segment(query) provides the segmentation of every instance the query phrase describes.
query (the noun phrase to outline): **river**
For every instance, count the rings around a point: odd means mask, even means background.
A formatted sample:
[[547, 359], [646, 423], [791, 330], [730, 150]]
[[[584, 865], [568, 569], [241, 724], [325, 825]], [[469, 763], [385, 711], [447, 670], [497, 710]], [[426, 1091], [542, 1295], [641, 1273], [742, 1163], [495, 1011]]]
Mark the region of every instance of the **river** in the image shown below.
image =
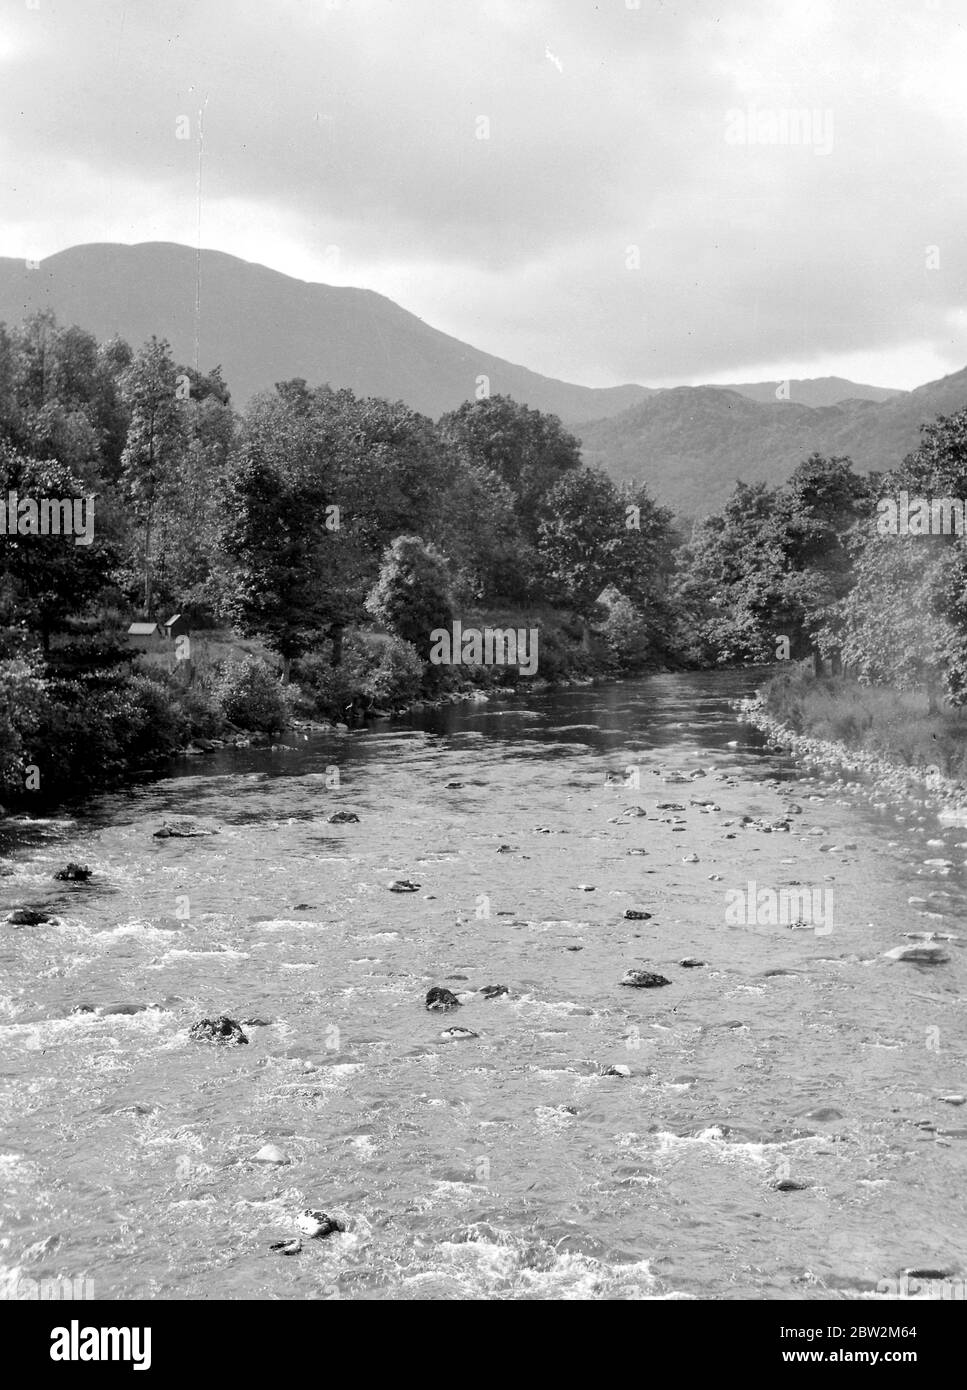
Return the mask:
[[[14, 1297], [28, 1279], [88, 1278], [94, 1298], [442, 1299], [859, 1298], [907, 1266], [965, 1273], [967, 1113], [945, 1097], [967, 1090], [964, 1050], [965, 955], [954, 940], [946, 964], [916, 965], [884, 957], [914, 930], [959, 934], [967, 902], [967, 831], [943, 826], [925, 807], [892, 805], [769, 749], [730, 704], [753, 688], [753, 673], [667, 675], [501, 703], [476, 703], [343, 734], [287, 735], [282, 750], [231, 749], [178, 763], [164, 780], [101, 796], [58, 816], [0, 822], [2, 915], [28, 904], [55, 914], [42, 926], [0, 925], [0, 1171], [4, 1195], [0, 1269]], [[726, 920], [727, 895], [797, 884], [833, 897], [822, 927]], [[306, 1206], [338, 1215], [347, 1229], [288, 1257], [272, 1252]], [[220, 1013], [251, 1020], [246, 1048], [189, 1041], [189, 1024]], [[153, 833], [173, 814], [219, 827], [209, 838], [157, 839]], [[422, 1001], [433, 984], [464, 995], [459, 1011], [431, 1014]], [[638, 990], [619, 983], [632, 966], [660, 972], [670, 985]], [[54, 882], [67, 860], [91, 866], [90, 883]], [[265, 1144], [282, 1150], [283, 1164], [253, 1161]], [[454, 1041], [440, 1035], [455, 1024], [480, 1036]], [[510, 992], [488, 1001], [474, 991], [490, 983]], [[359, 823], [328, 823], [338, 809], [356, 812]], [[418, 892], [389, 892], [395, 879], [418, 882]]]

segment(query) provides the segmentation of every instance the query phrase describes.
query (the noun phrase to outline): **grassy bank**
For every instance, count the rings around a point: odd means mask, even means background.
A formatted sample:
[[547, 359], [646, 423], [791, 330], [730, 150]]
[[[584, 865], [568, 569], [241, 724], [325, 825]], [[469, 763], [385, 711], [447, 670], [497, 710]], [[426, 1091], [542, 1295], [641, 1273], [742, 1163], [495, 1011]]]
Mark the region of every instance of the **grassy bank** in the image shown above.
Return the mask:
[[967, 711], [953, 709], [930, 713], [926, 693], [863, 685], [845, 676], [815, 676], [805, 664], [783, 670], [761, 688], [765, 711], [798, 735], [845, 745], [849, 749], [870, 754], [899, 767], [912, 770], [936, 767], [944, 777], [967, 781]]

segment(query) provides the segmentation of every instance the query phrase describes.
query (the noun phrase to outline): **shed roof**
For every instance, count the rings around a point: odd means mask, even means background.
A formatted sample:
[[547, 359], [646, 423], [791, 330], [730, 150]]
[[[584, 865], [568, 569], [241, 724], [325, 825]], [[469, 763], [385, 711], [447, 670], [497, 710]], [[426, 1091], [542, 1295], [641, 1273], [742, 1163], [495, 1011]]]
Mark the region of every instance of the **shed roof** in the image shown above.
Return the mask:
[[157, 623], [139, 622], [133, 622], [128, 629], [128, 635], [150, 635], [155, 633], [159, 630]]

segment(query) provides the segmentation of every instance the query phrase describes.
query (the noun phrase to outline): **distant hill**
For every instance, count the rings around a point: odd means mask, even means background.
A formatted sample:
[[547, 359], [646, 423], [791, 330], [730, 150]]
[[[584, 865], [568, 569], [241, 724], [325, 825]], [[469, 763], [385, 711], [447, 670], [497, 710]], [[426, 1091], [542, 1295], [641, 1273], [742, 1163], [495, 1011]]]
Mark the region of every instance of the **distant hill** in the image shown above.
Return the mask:
[[646, 482], [655, 496], [684, 516], [696, 517], [721, 508], [736, 480], [780, 482], [813, 450], [826, 455], [848, 455], [859, 471], [890, 469], [919, 444], [920, 424], [967, 406], [967, 367], [953, 375], [883, 400], [848, 400], [831, 406], [811, 407], [791, 401], [760, 404], [734, 391], [717, 387], [676, 388], [656, 394], [615, 417], [574, 427], [583, 443], [584, 458], [617, 479], [636, 477]]
[[160, 242], [135, 245], [89, 244], [56, 253], [31, 270], [19, 259], [0, 258], [0, 320], [15, 325], [35, 310], [51, 309], [62, 324], [77, 324], [104, 340], [117, 333], [137, 347], [153, 334], [168, 338], [178, 361], [207, 369], [220, 363], [237, 405], [290, 376], [405, 402], [434, 418], [476, 395], [478, 377], [487, 376], [490, 389], [561, 417], [583, 440], [585, 458], [618, 478], [641, 477], [657, 498], [687, 517], [720, 508], [737, 478], [781, 482], [809, 452], [848, 454], [860, 469], [887, 469], [917, 445], [920, 423], [967, 405], [967, 370], [904, 393], [832, 377], [789, 382], [789, 400], [776, 400], [777, 382], [656, 389], [634, 384], [598, 389], [558, 381], [492, 356], [437, 330], [383, 296], [370, 291], [305, 282], [219, 252]]
[[872, 400], [878, 402], [908, 393], [901, 391], [856, 383], [844, 378], [832, 376], [819, 378], [754, 383], [721, 385], [717, 389], [730, 390], [757, 402], [770, 404], [777, 402], [777, 390], [782, 386], [785, 400], [813, 407], [832, 405], [852, 399]]
[[[612, 416], [650, 395], [649, 388], [633, 385], [596, 389], [554, 380], [497, 358], [434, 329], [387, 298], [367, 290], [308, 283], [216, 251], [196, 251], [175, 243], [85, 244], [47, 257], [32, 271], [19, 259], [0, 258], [0, 320], [14, 325], [36, 310], [50, 308], [62, 324], [78, 324], [101, 339], [118, 334], [137, 347], [153, 334], [168, 339], [179, 362], [194, 364], [196, 345], [202, 370], [220, 363], [237, 405], [280, 380], [302, 376], [312, 385], [348, 386], [360, 394], [400, 399], [434, 418], [475, 396], [478, 376], [488, 376], [490, 393], [503, 393], [569, 421]], [[196, 316], [196, 269], [200, 269], [199, 311]]]

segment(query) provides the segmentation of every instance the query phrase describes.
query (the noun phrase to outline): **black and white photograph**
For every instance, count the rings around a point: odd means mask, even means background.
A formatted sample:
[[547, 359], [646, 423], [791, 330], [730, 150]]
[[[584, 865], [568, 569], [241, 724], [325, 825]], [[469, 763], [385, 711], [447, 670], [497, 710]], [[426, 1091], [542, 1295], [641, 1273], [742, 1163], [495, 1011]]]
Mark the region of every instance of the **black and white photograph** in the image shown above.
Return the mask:
[[729, 1370], [713, 1327], [758, 1347], [773, 1376], [798, 1363], [927, 1366], [967, 1294], [967, 9], [950, 0], [0, 0], [0, 1332], [38, 1365], [201, 1375], [188, 1329], [264, 1353], [288, 1376], [319, 1368], [320, 1339], [349, 1335], [352, 1304], [633, 1302], [654, 1305], [634, 1329], [697, 1369]]

